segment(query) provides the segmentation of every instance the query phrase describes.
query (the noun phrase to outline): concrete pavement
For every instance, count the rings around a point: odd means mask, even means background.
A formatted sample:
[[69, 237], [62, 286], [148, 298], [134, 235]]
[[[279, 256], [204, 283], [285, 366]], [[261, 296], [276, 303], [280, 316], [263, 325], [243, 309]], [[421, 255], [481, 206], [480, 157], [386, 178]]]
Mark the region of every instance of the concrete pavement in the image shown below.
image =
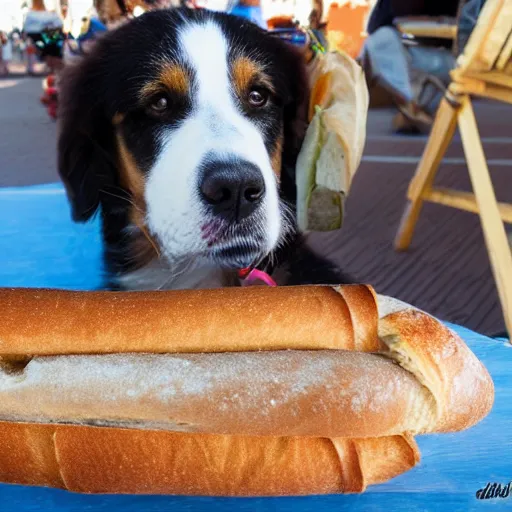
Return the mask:
[[13, 77], [0, 80], [0, 187], [15, 186], [53, 182], [58, 180], [56, 169], [56, 124], [48, 116], [44, 107], [40, 104], [39, 99], [42, 93], [42, 78], [21, 78]]

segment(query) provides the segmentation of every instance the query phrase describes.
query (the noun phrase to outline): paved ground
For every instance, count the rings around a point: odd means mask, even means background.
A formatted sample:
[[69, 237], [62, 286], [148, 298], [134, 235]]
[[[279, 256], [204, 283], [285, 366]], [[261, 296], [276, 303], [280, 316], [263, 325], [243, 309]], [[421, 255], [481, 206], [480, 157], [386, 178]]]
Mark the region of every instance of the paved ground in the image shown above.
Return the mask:
[[52, 182], [57, 180], [55, 155], [56, 127], [54, 122], [50, 120], [44, 108], [39, 102], [39, 98], [42, 94], [42, 78], [18, 78], [0, 79], [0, 186], [9, 186]]
[[[368, 124], [368, 137], [364, 160], [357, 175], [349, 197], [346, 223], [342, 232], [315, 235], [313, 241], [318, 251], [328, 255], [361, 281], [372, 283], [379, 292], [396, 296], [425, 309], [446, 320], [461, 324], [486, 334], [502, 331], [504, 326], [478, 218], [471, 214], [435, 205], [426, 205], [411, 250], [404, 254], [394, 253], [392, 243], [405, 202], [406, 188], [425, 145], [426, 137], [401, 137], [391, 134], [391, 111], [379, 110], [370, 112]], [[56, 127], [38, 101], [41, 91], [41, 79], [0, 80], [0, 186], [24, 185], [56, 181], [55, 145]], [[499, 198], [512, 202], [512, 108], [483, 103], [476, 106], [477, 117]], [[460, 142], [457, 138], [449, 150], [439, 178], [442, 185], [471, 190]]]

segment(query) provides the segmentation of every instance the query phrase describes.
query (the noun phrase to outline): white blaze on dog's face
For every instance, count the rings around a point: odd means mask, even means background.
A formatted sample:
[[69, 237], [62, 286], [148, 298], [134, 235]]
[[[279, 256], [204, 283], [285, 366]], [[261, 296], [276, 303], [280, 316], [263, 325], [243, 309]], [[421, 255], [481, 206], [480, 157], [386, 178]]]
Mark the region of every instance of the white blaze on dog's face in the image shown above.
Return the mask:
[[212, 265], [235, 270], [255, 264], [277, 248], [292, 228], [289, 210], [282, 199], [293, 201], [293, 176], [281, 170], [293, 168], [301, 136], [298, 121], [307, 104], [303, 58], [287, 44], [243, 19], [204, 10], [169, 9], [150, 12], [103, 36], [68, 78], [61, 82], [61, 133], [59, 139], [59, 169], [68, 190], [76, 220], [86, 221], [101, 206], [107, 259], [116, 263], [110, 267], [117, 273], [147, 265], [158, 252], [172, 263], [189, 262]]
[[[191, 71], [190, 97], [191, 109], [177, 128], [162, 129], [160, 135], [161, 151], [146, 179], [145, 200], [147, 207], [147, 225], [159, 242], [166, 256], [170, 259], [198, 255], [214, 258], [219, 263], [230, 267], [241, 268], [251, 265], [276, 247], [284, 228], [279, 203], [277, 178], [264, 139], [265, 124], [259, 125], [241, 112], [229, 63], [230, 49], [225, 35], [215, 22], [191, 23], [179, 28], [177, 40], [180, 65]], [[253, 97], [261, 102], [258, 92]]]

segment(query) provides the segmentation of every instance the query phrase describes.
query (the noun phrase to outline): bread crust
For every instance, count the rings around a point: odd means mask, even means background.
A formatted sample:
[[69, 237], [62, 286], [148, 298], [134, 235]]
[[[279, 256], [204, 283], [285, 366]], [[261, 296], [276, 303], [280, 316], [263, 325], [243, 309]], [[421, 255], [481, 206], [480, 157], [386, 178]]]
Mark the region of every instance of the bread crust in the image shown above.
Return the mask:
[[216, 496], [272, 496], [352, 493], [364, 491], [367, 485], [383, 482], [408, 470], [419, 461], [419, 451], [413, 438], [407, 435], [370, 439], [338, 439], [291, 437], [264, 437], [187, 434], [159, 431], [131, 430], [103, 427], [24, 424], [0, 421], [0, 480], [9, 483], [50, 486], [82, 493], [123, 494], [158, 494]]
[[363, 344], [372, 335], [376, 341], [376, 318], [377, 312], [372, 290], [365, 286], [342, 287], [316, 286], [280, 287], [271, 289], [258, 287], [148, 292], [77, 292], [62, 290], [9, 289], [0, 291], [0, 310], [2, 314], [0, 325], [0, 357], [6, 358], [44, 355], [127, 353], [195, 353], [257, 350], [316, 349], [353, 349]]

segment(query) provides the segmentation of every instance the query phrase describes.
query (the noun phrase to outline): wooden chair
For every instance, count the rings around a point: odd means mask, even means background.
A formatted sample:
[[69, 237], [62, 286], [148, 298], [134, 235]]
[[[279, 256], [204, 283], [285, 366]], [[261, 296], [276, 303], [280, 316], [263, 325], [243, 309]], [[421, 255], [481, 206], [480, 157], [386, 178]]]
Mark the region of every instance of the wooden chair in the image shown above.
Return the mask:
[[396, 29], [406, 36], [413, 37], [411, 43], [415, 45], [415, 40], [446, 40], [451, 41], [453, 51], [457, 56], [458, 52], [457, 38], [459, 17], [464, 6], [469, 0], [459, 0], [457, 10], [453, 17], [445, 16], [431, 17], [433, 16], [418, 16], [398, 17], [394, 19], [393, 23]]
[[[487, 0], [464, 51], [457, 60], [457, 67], [451, 73], [452, 81], [440, 106], [425, 150], [408, 190], [408, 203], [395, 242], [396, 250], [406, 250], [409, 246], [424, 201], [432, 202], [476, 213], [480, 216], [483, 232], [509, 335], [512, 335], [512, 256], [503, 222], [512, 223], [512, 204], [497, 202], [472, 106], [471, 97], [487, 98], [512, 104], [512, 0]], [[474, 194], [435, 187], [434, 181], [438, 168], [458, 125]]]
[[395, 27], [403, 34], [414, 36], [416, 38], [423, 38], [442, 39], [455, 40], [457, 33], [457, 24], [455, 18], [437, 18], [415, 17], [409, 17], [407, 18], [395, 18], [394, 23]]

